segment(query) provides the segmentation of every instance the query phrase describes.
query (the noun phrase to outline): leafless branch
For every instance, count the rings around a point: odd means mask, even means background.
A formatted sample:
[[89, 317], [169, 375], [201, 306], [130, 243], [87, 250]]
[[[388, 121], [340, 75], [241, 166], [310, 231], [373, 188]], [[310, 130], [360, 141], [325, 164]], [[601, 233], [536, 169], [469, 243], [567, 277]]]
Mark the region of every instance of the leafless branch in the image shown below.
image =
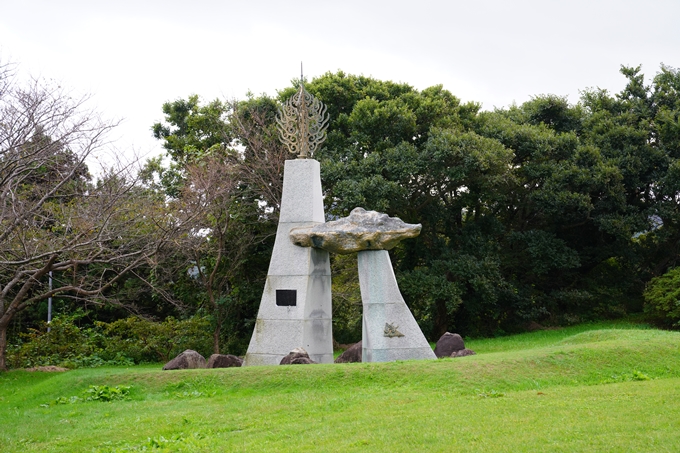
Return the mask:
[[[56, 295], [81, 299], [101, 298], [128, 274], [148, 262], [171, 239], [168, 235], [177, 229], [170, 226], [158, 227], [169, 222], [164, 204], [137, 184], [133, 164], [116, 162], [93, 182], [85, 160], [107, 145], [107, 133], [116, 123], [102, 121], [96, 113], [85, 108], [86, 97], [75, 98], [61, 87], [36, 79], [22, 85], [12, 78], [8, 68], [0, 63], [0, 370], [5, 368], [6, 331], [12, 318], [19, 312], [39, 301]], [[50, 290], [46, 284], [46, 275], [51, 272], [70, 275], [69, 280]]]

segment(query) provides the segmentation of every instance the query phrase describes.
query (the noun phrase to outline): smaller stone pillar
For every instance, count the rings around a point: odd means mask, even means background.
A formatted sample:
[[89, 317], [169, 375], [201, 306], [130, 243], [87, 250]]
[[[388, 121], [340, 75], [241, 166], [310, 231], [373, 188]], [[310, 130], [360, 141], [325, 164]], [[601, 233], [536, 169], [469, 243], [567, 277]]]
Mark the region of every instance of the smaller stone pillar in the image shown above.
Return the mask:
[[389, 255], [386, 250], [368, 250], [358, 252], [358, 268], [363, 309], [362, 338], [362, 362], [380, 362], [400, 360], [429, 359], [436, 359], [435, 355], [403, 298], [399, 290]]

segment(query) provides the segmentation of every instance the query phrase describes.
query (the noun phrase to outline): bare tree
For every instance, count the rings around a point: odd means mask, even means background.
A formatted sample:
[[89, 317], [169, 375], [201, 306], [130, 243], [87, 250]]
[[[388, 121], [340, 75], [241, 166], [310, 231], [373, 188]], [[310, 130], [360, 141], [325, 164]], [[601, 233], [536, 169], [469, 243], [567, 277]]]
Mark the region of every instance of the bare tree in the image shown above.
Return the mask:
[[278, 104], [272, 99], [264, 97], [240, 102], [232, 101], [232, 109], [229, 119], [237, 144], [243, 146], [243, 152], [240, 176], [241, 180], [250, 187], [253, 193], [271, 212], [274, 222], [278, 219], [279, 206], [282, 194], [283, 184], [283, 171], [286, 159], [291, 157], [286, 148], [281, 144], [276, 127], [275, 119], [278, 109]]
[[[85, 108], [86, 98], [74, 99], [63, 89], [40, 80], [33, 80], [26, 84], [17, 83], [7, 64], [0, 66], [0, 370], [6, 370], [7, 329], [15, 314], [40, 301], [55, 295], [78, 298], [102, 298], [108, 290], [128, 272], [146, 262], [162, 244], [162, 222], [155, 216], [154, 199], [145, 195], [130, 176], [129, 167], [122, 167], [105, 173], [93, 184], [85, 161], [107, 145], [106, 134], [115, 124], [102, 121], [97, 115]], [[50, 290], [47, 284], [47, 275], [55, 272], [57, 285]]]
[[184, 226], [184, 234], [178, 236], [179, 244], [189, 262], [184, 265], [184, 269], [189, 269], [193, 277], [204, 291], [206, 305], [212, 316], [214, 324], [213, 337], [213, 345], [214, 353], [220, 353], [219, 342], [223, 325], [235, 305], [232, 299], [235, 283], [243, 271], [252, 245], [258, 238], [253, 227], [249, 222], [249, 212], [253, 207], [244, 206], [240, 190], [239, 173], [241, 169], [239, 160], [232, 152], [224, 155], [213, 155], [205, 158], [199, 163], [187, 166], [187, 180], [179, 199], [171, 203], [179, 225]]
[[[220, 338], [224, 337], [226, 321], [233, 326], [243, 321], [243, 303], [248, 295], [239, 294], [239, 289], [247, 288], [257, 269], [250, 268], [257, 260], [257, 249], [262, 243], [275, 234], [282, 189], [283, 168], [287, 153], [278, 140], [275, 122], [278, 105], [274, 99], [264, 97], [226, 103], [216, 101], [204, 106], [199, 105], [197, 96], [163, 105], [166, 122], [154, 125], [155, 136], [163, 141], [173, 164], [165, 169], [159, 159], [150, 161], [145, 168], [145, 177], [150, 186], [169, 197], [168, 205], [177, 226], [184, 232], [177, 236], [172, 247], [167, 248], [157, 259], [155, 290], [171, 302], [180, 305], [190, 300], [197, 302], [202, 310], [210, 313], [213, 321], [214, 352], [219, 354]], [[189, 275], [189, 286], [195, 289], [187, 298], [184, 285], [177, 283]]]

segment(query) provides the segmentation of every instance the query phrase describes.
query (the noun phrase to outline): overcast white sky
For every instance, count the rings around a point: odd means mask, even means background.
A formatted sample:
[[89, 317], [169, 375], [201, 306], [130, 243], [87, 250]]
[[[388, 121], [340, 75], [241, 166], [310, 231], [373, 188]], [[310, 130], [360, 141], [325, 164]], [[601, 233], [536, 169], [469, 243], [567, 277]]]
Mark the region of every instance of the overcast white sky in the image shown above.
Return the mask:
[[598, 87], [617, 92], [624, 87], [624, 78], [618, 72], [620, 65], [641, 65], [649, 80], [663, 64], [680, 68], [680, 1], [676, 0], [540, 0], [426, 0], [414, 1], [388, 0], [301, 1], [165, 0], [49, 0], [0, 0], [0, 60], [18, 62], [23, 72], [57, 80], [81, 93], [91, 93], [97, 109], [106, 117], [125, 119], [116, 132], [118, 149], [126, 153], [156, 155], [162, 148], [151, 136], [150, 125], [162, 119], [161, 104], [196, 93], [205, 100], [243, 98], [246, 92], [274, 94], [299, 76], [299, 61], [303, 61], [307, 78], [338, 70], [411, 84], [420, 89], [439, 83], [463, 100], [481, 102], [484, 109], [519, 104], [538, 94], [566, 95], [575, 104], [583, 88]]

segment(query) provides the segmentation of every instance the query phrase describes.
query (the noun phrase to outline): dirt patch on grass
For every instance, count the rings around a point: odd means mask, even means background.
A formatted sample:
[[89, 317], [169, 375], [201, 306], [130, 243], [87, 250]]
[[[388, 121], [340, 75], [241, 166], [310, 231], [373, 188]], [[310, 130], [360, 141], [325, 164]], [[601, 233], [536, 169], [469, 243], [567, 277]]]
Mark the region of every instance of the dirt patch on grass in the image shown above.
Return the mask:
[[63, 367], [53, 366], [40, 366], [38, 367], [26, 368], [25, 371], [34, 372], [62, 372], [69, 371], [69, 369]]

